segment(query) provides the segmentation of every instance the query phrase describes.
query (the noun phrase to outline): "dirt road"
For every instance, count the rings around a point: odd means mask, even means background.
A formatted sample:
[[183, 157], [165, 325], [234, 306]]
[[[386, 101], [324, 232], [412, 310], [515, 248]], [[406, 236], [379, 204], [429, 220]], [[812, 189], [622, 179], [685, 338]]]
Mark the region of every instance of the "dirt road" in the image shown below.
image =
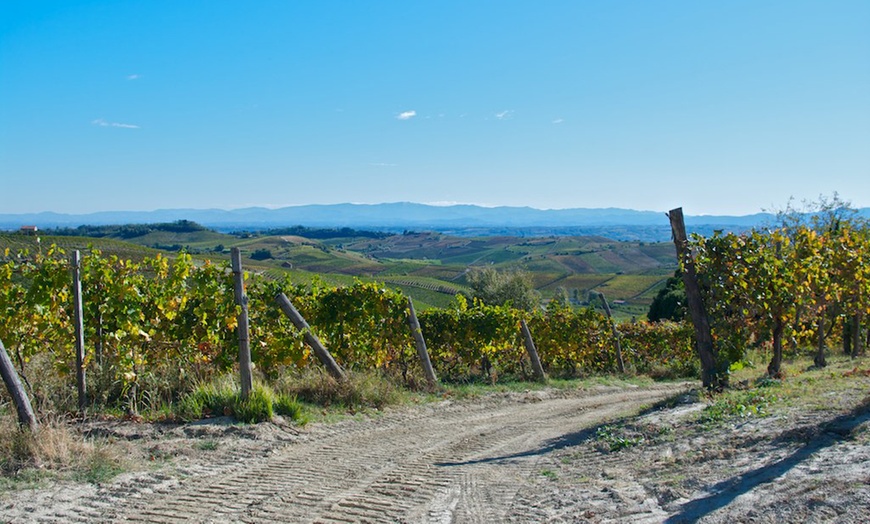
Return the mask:
[[316, 426], [305, 430], [290, 443], [279, 441], [250, 453], [215, 450], [213, 461], [182, 472], [180, 479], [173, 475], [142, 475], [108, 485], [83, 496], [56, 494], [41, 502], [54, 506], [49, 512], [35, 502], [26, 518], [41, 521], [230, 522], [436, 522], [490, 523], [511, 520], [531, 523], [537, 520], [517, 498], [530, 478], [541, 474], [540, 459], [547, 454], [586, 439], [589, 428], [681, 391], [686, 386], [669, 384], [650, 388], [606, 389], [582, 393], [532, 392], [485, 399], [478, 402], [446, 402], [396, 411], [371, 419]]
[[[183, 425], [138, 424], [111, 422], [90, 424], [88, 431], [128, 450], [133, 463], [151, 463], [152, 467], [121, 475], [104, 485], [64, 482], [0, 495], [0, 522], [259, 522], [558, 523], [581, 522], [656, 523], [813, 522], [870, 523], [870, 376], [857, 378], [833, 394], [823, 393], [815, 407], [784, 406], [773, 416], [740, 418], [710, 427], [697, 421], [705, 404], [692, 395], [682, 395], [688, 384], [660, 384], [648, 387], [606, 387], [569, 391], [548, 390], [489, 395], [476, 399], [394, 408], [380, 415], [300, 428], [284, 424], [236, 425], [224, 418]], [[639, 414], [641, 408], [667, 398], [681, 399], [665, 408]]]

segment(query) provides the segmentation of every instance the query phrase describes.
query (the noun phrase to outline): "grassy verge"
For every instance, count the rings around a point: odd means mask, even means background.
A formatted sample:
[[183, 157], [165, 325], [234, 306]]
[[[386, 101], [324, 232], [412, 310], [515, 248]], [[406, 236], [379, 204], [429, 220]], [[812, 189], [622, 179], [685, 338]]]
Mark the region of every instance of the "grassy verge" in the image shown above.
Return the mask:
[[54, 479], [67, 479], [81, 482], [102, 483], [124, 470], [124, 464], [121, 456], [113, 451], [107, 444], [77, 435], [63, 421], [44, 421], [35, 433], [19, 428], [15, 415], [0, 415], [0, 490], [34, 487], [47, 480]]
[[703, 409], [693, 411], [683, 419], [664, 424], [649, 424], [633, 414], [614, 422], [598, 427], [591, 439], [597, 449], [604, 452], [615, 452], [634, 447], [654, 444], [676, 439], [689, 439], [725, 428], [736, 428], [752, 419], [775, 417], [785, 420], [793, 419], [832, 420], [843, 417], [865, 416], [870, 410], [870, 357], [855, 359], [835, 355], [828, 358], [828, 366], [820, 369], [813, 366], [810, 358], [793, 359], [784, 363], [784, 379], [774, 380], [767, 377], [763, 365], [750, 366], [735, 372], [731, 378], [732, 387], [720, 393], [710, 394], [699, 392], [689, 396], [680, 395], [658, 403], [642, 411], [642, 415], [675, 408], [681, 404], [699, 399], [707, 404]]
[[868, 397], [867, 393], [870, 382], [870, 359], [866, 357], [855, 359], [838, 355], [828, 356], [828, 367], [816, 368], [808, 356], [783, 362], [783, 380], [770, 379], [765, 375], [763, 365], [745, 368], [734, 373], [731, 381], [732, 387], [721, 394], [710, 396], [708, 406], [701, 414], [699, 420], [703, 423], [724, 423], [738, 419], [776, 415], [787, 415], [789, 411], [835, 411], [852, 408], [856, 398]]

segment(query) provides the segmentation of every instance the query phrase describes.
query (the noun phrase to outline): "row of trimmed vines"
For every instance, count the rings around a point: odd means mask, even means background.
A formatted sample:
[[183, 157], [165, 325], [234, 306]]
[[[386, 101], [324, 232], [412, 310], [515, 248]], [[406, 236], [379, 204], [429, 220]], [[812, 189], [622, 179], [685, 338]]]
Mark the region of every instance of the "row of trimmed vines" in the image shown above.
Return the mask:
[[[185, 253], [171, 260], [159, 255], [136, 263], [92, 251], [81, 258], [89, 400], [104, 405], [149, 404], [153, 407], [177, 398], [198, 381], [232, 370], [237, 356], [237, 307], [233, 302], [233, 280], [226, 263], [196, 263]], [[411, 383], [422, 377], [406, 318], [407, 298], [378, 284], [358, 282], [350, 287], [300, 286], [285, 280], [272, 280], [252, 275], [247, 279], [252, 357], [257, 372], [268, 379], [316, 363], [301, 335], [273, 303], [279, 291], [288, 295], [341, 366], [353, 370], [382, 370]], [[519, 329], [522, 317], [528, 321], [545, 367], [550, 374], [567, 375], [615, 370], [614, 340], [605, 316], [593, 310], [555, 307], [532, 313], [457, 299], [453, 307], [423, 311], [419, 316], [434, 367], [444, 380], [459, 380], [482, 375], [494, 381], [499, 375], [526, 376], [530, 373]], [[53, 246], [45, 254], [9, 253], [0, 258], [0, 335], [38, 404], [64, 408], [74, 404], [74, 344], [71, 299], [70, 261], [63, 251]], [[690, 329], [682, 324], [649, 324], [640, 322], [620, 327], [626, 364], [640, 373], [696, 374]], [[55, 377], [64, 387], [45, 382], [46, 376]]]
[[747, 348], [764, 343], [773, 346], [773, 357], [769, 369], [770, 375], [779, 375], [783, 351], [815, 345], [815, 364], [824, 367], [826, 346], [840, 342], [853, 357], [862, 350], [865, 340], [863, 327], [870, 309], [870, 228], [863, 222], [844, 219], [809, 225], [800, 225], [742, 234], [716, 234], [707, 238], [695, 236], [690, 244], [692, 249], [722, 369], [727, 372], [727, 366], [745, 358]]

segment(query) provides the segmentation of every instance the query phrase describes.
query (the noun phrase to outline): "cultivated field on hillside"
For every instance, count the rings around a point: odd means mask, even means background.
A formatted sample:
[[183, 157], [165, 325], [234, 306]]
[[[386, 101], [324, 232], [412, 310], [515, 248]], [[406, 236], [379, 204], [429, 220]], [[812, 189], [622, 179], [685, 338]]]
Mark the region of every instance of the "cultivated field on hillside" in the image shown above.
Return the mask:
[[530, 272], [534, 284], [545, 301], [558, 294], [565, 295], [576, 305], [587, 304], [591, 293], [604, 292], [613, 305], [617, 318], [643, 317], [655, 292], [674, 271], [676, 263], [673, 245], [666, 243], [618, 242], [602, 237], [520, 237], [500, 236], [469, 238], [426, 232], [391, 235], [339, 230], [335, 234], [349, 234], [353, 236], [329, 236], [318, 230], [294, 229], [293, 234], [219, 233], [185, 222], [181, 228], [176, 224], [158, 224], [150, 226], [129, 226], [105, 227], [98, 230], [100, 237], [0, 234], [0, 248], [37, 250], [54, 243], [67, 250], [95, 248], [105, 253], [136, 260], [161, 252], [171, 255], [181, 250], [191, 253], [196, 260], [227, 261], [231, 247], [241, 248], [247, 269], [278, 278], [288, 273], [304, 285], [316, 277], [333, 284], [349, 284], [355, 278], [382, 282], [415, 298], [421, 308], [447, 306], [457, 293], [468, 290], [465, 274], [470, 267], [489, 266], [504, 270], [519, 269]]

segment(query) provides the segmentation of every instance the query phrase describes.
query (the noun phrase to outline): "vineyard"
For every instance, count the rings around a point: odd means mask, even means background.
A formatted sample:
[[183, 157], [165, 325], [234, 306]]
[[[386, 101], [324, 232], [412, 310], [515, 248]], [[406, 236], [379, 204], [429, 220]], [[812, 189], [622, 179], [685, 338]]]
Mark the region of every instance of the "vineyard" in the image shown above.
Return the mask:
[[716, 234], [708, 238], [695, 236], [690, 244], [712, 330], [719, 374], [725, 376], [730, 366], [743, 360], [749, 348], [763, 345], [770, 348], [771, 356], [768, 373], [779, 378], [784, 351], [796, 352], [801, 348], [813, 347], [815, 366], [826, 366], [826, 351], [829, 346], [841, 345], [848, 356], [859, 356], [867, 344], [866, 318], [870, 310], [870, 227], [863, 221], [854, 219], [839, 209], [832, 213], [814, 215], [808, 223], [787, 222], [780, 228], [743, 234]]
[[[747, 364], [747, 351], [756, 347], [772, 355], [768, 374], [778, 378], [783, 357], [812, 346], [817, 366], [824, 366], [826, 347], [840, 343], [854, 356], [867, 344], [863, 325], [870, 308], [870, 234], [865, 223], [830, 213], [770, 230], [692, 238], [688, 243], [712, 329], [717, 373], [725, 384], [730, 368]], [[86, 346], [87, 397], [93, 405], [132, 410], [175, 403], [196, 385], [233, 371], [237, 363], [239, 307], [234, 301], [233, 282], [227, 261], [195, 260], [183, 251], [173, 258], [140, 253], [133, 260], [91, 249], [82, 256], [83, 321]], [[547, 307], [524, 312], [507, 305], [487, 304], [451, 289], [436, 289], [438, 281], [417, 277], [390, 277], [394, 284], [456, 294], [448, 306], [423, 310], [419, 319], [435, 371], [444, 382], [533, 377], [520, 327], [526, 320], [548, 375], [571, 377], [619, 370], [616, 348], [620, 346], [626, 371], [663, 377], [697, 376], [699, 371], [691, 323], [632, 321], [612, 329], [610, 318], [595, 309], [552, 300]], [[303, 337], [275, 304], [276, 295], [286, 293], [343, 369], [376, 371], [410, 387], [424, 383], [412, 333], [408, 327], [407, 296], [382, 284], [359, 281], [337, 287], [315, 279], [301, 281], [284, 272], [247, 275], [251, 352], [257, 376], [268, 383], [317, 364]], [[37, 405], [44, 410], [73, 410], [76, 385], [70, 255], [55, 244], [37, 252], [6, 250], [0, 261], [0, 336]], [[649, 293], [657, 277], [649, 277], [629, 293]], [[624, 283], [618, 276], [605, 283], [615, 289]]]
[[[184, 252], [171, 260], [159, 254], [136, 262], [94, 250], [82, 255], [83, 320], [86, 344], [87, 397], [97, 405], [134, 408], [174, 402], [196, 384], [231, 371], [236, 364], [238, 307], [234, 302], [232, 277], [227, 262], [199, 264]], [[316, 282], [303, 285], [280, 279], [247, 275], [252, 360], [259, 376], [267, 381], [312, 365], [313, 358], [300, 333], [281, 313], [274, 300], [278, 292], [287, 294], [340, 365], [349, 370], [377, 370], [411, 386], [422, 381], [412, 334], [407, 326], [407, 297], [378, 284], [358, 282], [339, 288]], [[451, 307], [421, 311], [420, 320], [434, 367], [443, 381], [480, 380], [493, 381], [505, 376], [523, 378], [531, 375], [520, 331], [521, 319], [528, 322], [547, 372], [564, 377], [616, 370], [613, 334], [606, 316], [594, 310], [555, 305], [529, 314], [507, 306], [492, 306], [458, 296]], [[75, 403], [75, 367], [70, 256], [53, 245], [40, 254], [6, 252], [0, 265], [0, 336], [39, 406], [69, 411]], [[622, 326], [621, 344], [627, 365], [638, 372], [674, 376], [695, 374], [690, 331], [685, 325], [639, 323]], [[58, 381], [28, 380], [31, 375], [60, 377]]]

